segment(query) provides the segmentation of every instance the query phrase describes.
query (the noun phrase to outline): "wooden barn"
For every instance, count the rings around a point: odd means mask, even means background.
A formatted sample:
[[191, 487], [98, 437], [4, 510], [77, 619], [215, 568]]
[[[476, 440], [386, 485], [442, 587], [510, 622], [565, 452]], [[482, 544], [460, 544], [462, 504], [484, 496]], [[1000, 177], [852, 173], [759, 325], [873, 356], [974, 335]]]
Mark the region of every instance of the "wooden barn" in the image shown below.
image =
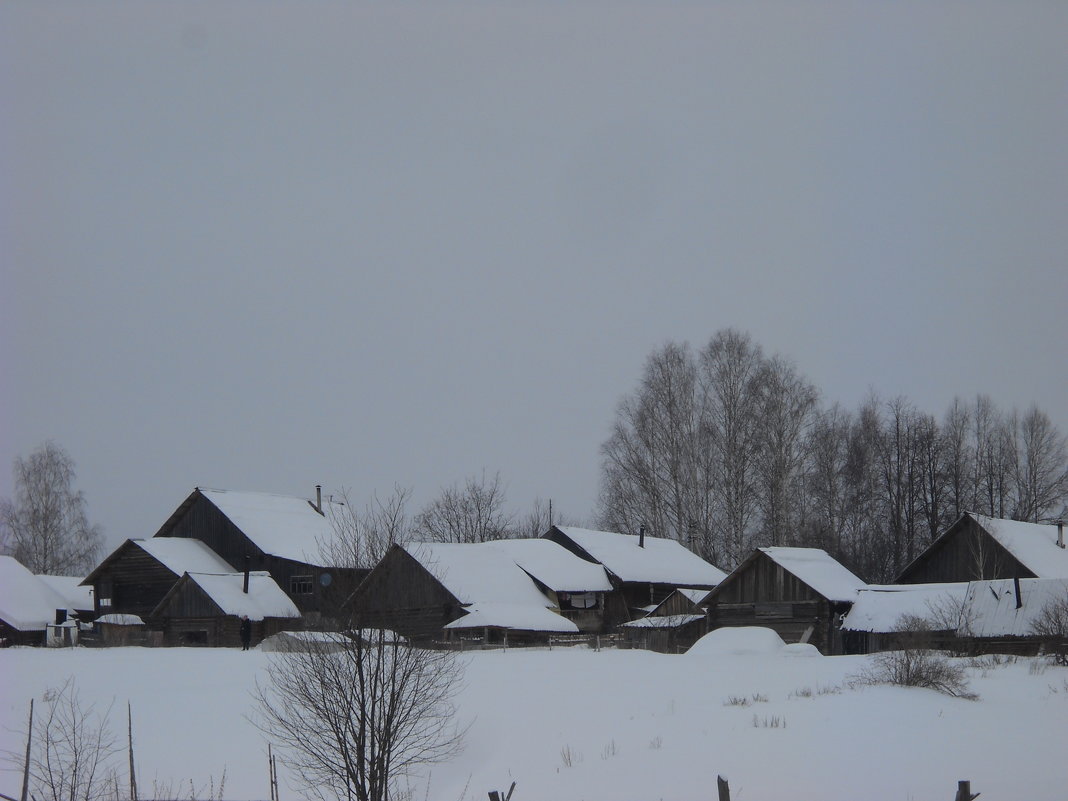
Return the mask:
[[843, 651], [848, 654], [863, 654], [898, 649], [916, 640], [916, 620], [924, 621], [923, 643], [929, 647], [954, 650], [958, 648], [957, 635], [961, 612], [968, 589], [968, 583], [869, 585], [857, 591], [855, 602], [841, 624]]
[[55, 591], [12, 556], [0, 556], [0, 645], [44, 645], [49, 625], [63, 622], [74, 611], [69, 609], [67, 599]]
[[901, 584], [963, 582], [978, 580], [1024, 578], [1068, 578], [1068, 551], [1065, 547], [1063, 524], [1038, 524], [993, 518], [966, 512], [903, 570], [896, 582]]
[[184, 573], [154, 610], [151, 617], [162, 626], [164, 646], [241, 647], [240, 628], [243, 615], [247, 616], [252, 624], [252, 646], [281, 631], [298, 628], [301, 621], [297, 607], [266, 572], [216, 574]]
[[843, 645], [838, 627], [841, 617], [849, 611], [860, 588], [867, 585], [823, 550], [812, 548], [768, 547], [757, 549], [714, 589], [708, 600], [709, 629], [730, 626], [759, 626], [774, 629], [786, 643], [811, 643], [826, 655], [843, 653]]
[[707, 615], [702, 603], [712, 591], [683, 589], [674, 591], [659, 604], [654, 607], [646, 617], [624, 623], [620, 627], [624, 643], [630, 648], [642, 648], [665, 653], [683, 653], [708, 631]]
[[545, 640], [553, 633], [578, 634], [577, 625], [559, 614], [549, 597], [539, 590], [533, 579], [494, 543], [450, 544], [413, 543], [404, 546], [394, 545], [359, 587], [350, 601], [354, 626], [389, 629], [413, 641], [419, 642], [464, 639], [475, 639], [485, 643], [515, 644]]
[[[1068, 647], [1068, 578], [1025, 578], [970, 581], [964, 602], [957, 634], [971, 653], [999, 653], [1029, 655], [1044, 653], [1065, 654]], [[1043, 625], [1047, 610], [1055, 610], [1060, 624], [1052, 628]]]
[[620, 603], [611, 605], [605, 610], [607, 626], [611, 627], [645, 616], [651, 607], [657, 605], [678, 588], [711, 590], [725, 578], [725, 573], [690, 551], [677, 541], [640, 534], [635, 536], [566, 526], [554, 526], [542, 537], [557, 543], [582, 559], [602, 565], [607, 572], [614, 588], [619, 591]]
[[153, 538], [188, 539], [201, 541], [238, 570], [267, 571], [311, 624], [317, 622], [322, 614], [332, 616], [369, 571], [331, 564], [331, 546], [338, 536], [332, 521], [342, 504], [322, 500], [318, 487], [316, 500], [273, 494], [196, 488], [175, 511]]
[[81, 583], [93, 587], [95, 615], [118, 613], [148, 618], [162, 599], [185, 572], [231, 573], [235, 569], [203, 543], [195, 540], [153, 538], [145, 540], [127, 540], [100, 563]]

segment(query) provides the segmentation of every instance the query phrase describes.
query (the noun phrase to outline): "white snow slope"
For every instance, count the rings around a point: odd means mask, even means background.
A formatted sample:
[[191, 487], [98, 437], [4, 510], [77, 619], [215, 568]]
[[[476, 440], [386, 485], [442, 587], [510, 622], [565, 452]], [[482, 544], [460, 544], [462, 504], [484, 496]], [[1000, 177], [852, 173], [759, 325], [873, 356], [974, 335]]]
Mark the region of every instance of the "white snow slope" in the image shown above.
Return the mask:
[[[969, 670], [979, 702], [954, 699], [929, 690], [879, 686], [849, 689], [845, 679], [869, 664], [869, 657], [789, 658], [773, 649], [757, 654], [663, 655], [645, 651], [556, 650], [485, 651], [461, 656], [469, 662], [458, 704], [461, 723], [471, 723], [462, 755], [431, 770], [429, 791], [416, 779], [414, 797], [452, 801], [485, 799], [488, 791], [518, 783], [512, 800], [565, 799], [569, 801], [686, 801], [714, 798], [717, 773], [729, 778], [733, 797], [753, 801], [852, 801], [862, 797], [895, 800], [951, 798], [962, 778], [986, 799], [1063, 800], [1068, 782], [1068, 761], [1063, 758], [1068, 707], [1068, 671], [1029, 660]], [[0, 650], [0, 750], [19, 752], [29, 697], [37, 697], [74, 675], [83, 700], [115, 701], [116, 719], [131, 700], [140, 787], [150, 787], [153, 779], [193, 781], [199, 788], [226, 769], [226, 799], [267, 799], [265, 740], [246, 718], [252, 711], [251, 691], [268, 661], [285, 655], [230, 649], [15, 649]], [[0, 792], [17, 797], [20, 777], [10, 764], [0, 775]], [[299, 798], [299, 792], [282, 787], [285, 799]]]

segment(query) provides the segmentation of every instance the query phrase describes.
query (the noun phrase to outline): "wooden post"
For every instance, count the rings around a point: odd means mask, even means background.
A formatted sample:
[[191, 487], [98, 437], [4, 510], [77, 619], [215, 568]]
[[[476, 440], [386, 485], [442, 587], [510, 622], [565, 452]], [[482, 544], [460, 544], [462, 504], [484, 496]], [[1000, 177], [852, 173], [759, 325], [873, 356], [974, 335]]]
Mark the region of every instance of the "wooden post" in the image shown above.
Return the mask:
[[138, 795], [136, 782], [134, 756], [132, 740], [132, 707], [128, 700], [128, 738], [129, 760], [129, 777], [131, 801], [138, 801]]
[[28, 795], [29, 772], [30, 766], [32, 736], [33, 714], [33, 707], [34, 701], [31, 697], [30, 706], [29, 719], [23, 781], [21, 796], [21, 801], [27, 801]]
[[717, 776], [718, 801], [730, 801], [730, 793], [728, 781], [720, 775]]
[[954, 801], [972, 801], [980, 795], [980, 793], [971, 794], [970, 780], [962, 780], [958, 782], [958, 790]]

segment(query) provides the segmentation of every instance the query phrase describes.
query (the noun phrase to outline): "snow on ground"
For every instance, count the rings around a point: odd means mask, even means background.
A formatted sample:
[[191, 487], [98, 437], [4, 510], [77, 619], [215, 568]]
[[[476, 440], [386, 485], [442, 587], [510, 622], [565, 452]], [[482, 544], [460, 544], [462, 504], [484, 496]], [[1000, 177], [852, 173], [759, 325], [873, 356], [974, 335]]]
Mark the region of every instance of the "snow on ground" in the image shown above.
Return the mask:
[[[462, 722], [471, 722], [464, 752], [449, 763], [433, 767], [428, 793], [418, 789], [414, 797], [450, 801], [486, 798], [487, 791], [518, 783], [513, 801], [557, 798], [578, 801], [691, 801], [715, 797], [716, 774], [729, 777], [733, 797], [748, 801], [784, 799], [843, 801], [864, 797], [901, 800], [952, 797], [958, 780], [968, 778], [985, 799], [1063, 799], [1068, 781], [1068, 760], [1063, 759], [1068, 711], [1068, 671], [1028, 659], [969, 671], [980, 702], [958, 700], [927, 690], [880, 686], [849, 689], [845, 680], [870, 664], [869, 657], [786, 658], [783, 649], [757, 648], [758, 653], [741, 654], [737, 643], [703, 654], [663, 655], [650, 652], [576, 649], [487, 651], [461, 655], [469, 663], [458, 703]], [[252, 689], [269, 661], [285, 655], [224, 649], [15, 649], [0, 650], [0, 750], [20, 751], [28, 699], [75, 676], [84, 699], [115, 700], [117, 718], [127, 698], [132, 702], [141, 787], [154, 779], [191, 779], [199, 786], [226, 770], [227, 799], [267, 798], [265, 740], [248, 722]], [[15, 795], [20, 782], [16, 771], [0, 772], [0, 793]]]

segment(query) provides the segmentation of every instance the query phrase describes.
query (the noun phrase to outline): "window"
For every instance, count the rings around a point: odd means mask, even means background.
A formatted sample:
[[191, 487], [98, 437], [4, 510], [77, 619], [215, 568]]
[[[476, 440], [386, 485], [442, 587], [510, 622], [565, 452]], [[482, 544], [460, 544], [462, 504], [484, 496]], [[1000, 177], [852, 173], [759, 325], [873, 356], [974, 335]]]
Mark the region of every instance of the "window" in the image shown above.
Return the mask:
[[598, 593], [594, 592], [578, 593], [570, 593], [562, 592], [558, 594], [561, 609], [593, 609], [598, 607]]
[[313, 577], [310, 575], [296, 575], [291, 577], [290, 582], [290, 595], [310, 595], [313, 591]]

